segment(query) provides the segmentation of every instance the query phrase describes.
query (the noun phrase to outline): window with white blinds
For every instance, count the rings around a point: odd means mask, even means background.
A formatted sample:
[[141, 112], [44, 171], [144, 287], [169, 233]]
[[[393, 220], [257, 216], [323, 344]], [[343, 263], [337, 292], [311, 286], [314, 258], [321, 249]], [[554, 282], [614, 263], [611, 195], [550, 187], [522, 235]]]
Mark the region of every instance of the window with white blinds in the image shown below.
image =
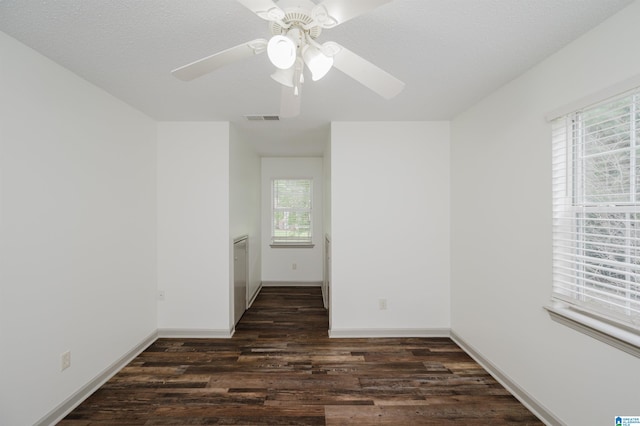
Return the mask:
[[552, 164], [553, 206], [553, 299], [579, 311], [634, 332], [640, 332], [640, 88], [619, 96], [553, 120]]
[[296, 244], [303, 245], [312, 243], [312, 179], [273, 179], [272, 184], [272, 244]]

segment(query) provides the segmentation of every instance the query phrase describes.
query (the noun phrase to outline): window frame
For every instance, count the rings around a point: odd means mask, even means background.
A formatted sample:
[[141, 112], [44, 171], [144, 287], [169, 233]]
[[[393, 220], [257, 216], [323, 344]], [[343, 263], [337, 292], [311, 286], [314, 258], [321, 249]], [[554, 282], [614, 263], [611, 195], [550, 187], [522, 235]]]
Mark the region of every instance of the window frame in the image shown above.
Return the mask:
[[[626, 219], [605, 219], [597, 218], [593, 220], [622, 221], [624, 229], [631, 229], [632, 215], [640, 216], [640, 195], [635, 186], [640, 183], [640, 168], [635, 163], [640, 161], [640, 87], [635, 87], [630, 90], [555, 117], [552, 134], [553, 248], [553, 287], [551, 304], [545, 307], [554, 320], [640, 358], [640, 323], [635, 312], [634, 290], [627, 290], [627, 303], [634, 308], [629, 311], [627, 319], [611, 310], [599, 308], [584, 302], [584, 297], [580, 298], [579, 291], [597, 287], [597, 280], [585, 285], [586, 274], [574, 266], [565, 267], [579, 262], [578, 258], [582, 255], [584, 264], [595, 269], [603, 265], [596, 262], [597, 256], [586, 256], [585, 252], [594, 250], [588, 247], [609, 244], [597, 241], [599, 236], [585, 232], [580, 226], [589, 226], [589, 215], [599, 214], [612, 216], [622, 214]], [[623, 201], [602, 200], [598, 202], [591, 200], [586, 188], [587, 170], [586, 163], [590, 154], [586, 153], [583, 117], [585, 111], [609, 104], [613, 107], [613, 102], [626, 98], [630, 97], [629, 146], [623, 150], [629, 153], [629, 200]], [[568, 279], [579, 284], [568, 283], [568, 288], [576, 294], [572, 297], [559, 291], [567, 284], [558, 282], [558, 270], [563, 268], [572, 274]], [[622, 246], [626, 249], [625, 264], [632, 265], [630, 250], [636, 249], [640, 243], [633, 245], [637, 237], [627, 233], [624, 238], [628, 241]], [[562, 240], [576, 236], [583, 237], [590, 234], [593, 238], [576, 239], [568, 245]], [[607, 265], [603, 268], [621, 274], [630, 271]], [[618, 149], [605, 151], [595, 156], [622, 151]], [[605, 298], [611, 298], [614, 293], [605, 293]], [[608, 229], [619, 230], [611, 225]], [[640, 226], [636, 224], [636, 233]], [[611, 238], [610, 234], [601, 234]]]
[[[313, 242], [314, 232], [313, 234], [314, 219], [313, 215], [314, 195], [314, 185], [313, 178], [305, 177], [292, 177], [288, 178], [272, 178], [270, 186], [271, 191], [270, 200], [271, 204], [270, 209], [270, 248], [312, 248], [316, 245]], [[308, 212], [309, 216], [309, 236], [308, 240], [299, 240], [301, 241], [282, 239], [277, 239], [275, 235], [275, 216], [277, 210], [297, 213], [302, 212]], [[277, 181], [309, 181], [309, 208], [276, 208], [275, 190]]]

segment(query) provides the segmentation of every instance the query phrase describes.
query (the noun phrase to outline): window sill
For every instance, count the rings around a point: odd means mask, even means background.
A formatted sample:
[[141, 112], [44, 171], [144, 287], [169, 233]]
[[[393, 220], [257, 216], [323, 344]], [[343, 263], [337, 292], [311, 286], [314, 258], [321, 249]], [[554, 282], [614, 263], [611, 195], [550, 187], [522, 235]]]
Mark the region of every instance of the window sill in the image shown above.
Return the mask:
[[640, 335], [636, 332], [613, 324], [573, 309], [565, 305], [559, 304], [557, 305], [544, 306], [552, 319], [557, 322], [623, 351], [640, 358]]
[[270, 246], [272, 248], [314, 248], [316, 244], [310, 243], [294, 243], [289, 242], [285, 243], [271, 243]]

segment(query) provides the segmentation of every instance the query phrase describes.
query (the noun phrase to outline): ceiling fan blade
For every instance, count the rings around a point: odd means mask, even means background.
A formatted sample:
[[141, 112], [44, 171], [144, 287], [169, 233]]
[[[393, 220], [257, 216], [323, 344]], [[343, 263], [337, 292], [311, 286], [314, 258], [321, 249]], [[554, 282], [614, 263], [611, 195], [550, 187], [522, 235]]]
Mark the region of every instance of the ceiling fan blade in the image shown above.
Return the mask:
[[300, 114], [301, 106], [301, 88], [298, 89], [298, 94], [296, 95], [293, 88], [283, 86], [282, 89], [281, 101], [280, 114], [279, 114], [281, 118], [292, 118], [297, 116]]
[[339, 51], [334, 55], [334, 67], [351, 77], [379, 95], [388, 100], [394, 97], [404, 89], [405, 83], [373, 64], [342, 46], [334, 44], [339, 47]]
[[394, 0], [324, 0], [313, 9], [312, 14], [313, 18], [324, 28], [332, 28], [349, 20], [372, 10], [384, 4], [389, 3]]
[[225, 50], [183, 66], [171, 71], [172, 75], [184, 81], [189, 81], [211, 72], [219, 68], [232, 63], [261, 53], [265, 51], [268, 41], [265, 39], [256, 39]]
[[277, 6], [272, 0], [236, 0], [240, 3], [253, 12], [261, 18], [270, 21], [280, 21], [285, 15], [284, 11]]

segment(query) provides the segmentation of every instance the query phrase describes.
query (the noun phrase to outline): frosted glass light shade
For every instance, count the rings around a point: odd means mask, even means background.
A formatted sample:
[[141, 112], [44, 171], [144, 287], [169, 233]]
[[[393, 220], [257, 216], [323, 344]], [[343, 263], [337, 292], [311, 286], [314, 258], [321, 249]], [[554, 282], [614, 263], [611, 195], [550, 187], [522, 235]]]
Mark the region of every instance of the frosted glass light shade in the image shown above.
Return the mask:
[[284, 70], [291, 68], [295, 62], [297, 46], [291, 38], [281, 35], [275, 35], [270, 40], [267, 46], [267, 53], [270, 60], [277, 68]]
[[303, 57], [306, 64], [312, 74], [312, 80], [317, 81], [324, 77], [332, 67], [334, 62], [333, 58], [325, 55], [319, 50], [313, 46], [307, 44], [303, 51]]

